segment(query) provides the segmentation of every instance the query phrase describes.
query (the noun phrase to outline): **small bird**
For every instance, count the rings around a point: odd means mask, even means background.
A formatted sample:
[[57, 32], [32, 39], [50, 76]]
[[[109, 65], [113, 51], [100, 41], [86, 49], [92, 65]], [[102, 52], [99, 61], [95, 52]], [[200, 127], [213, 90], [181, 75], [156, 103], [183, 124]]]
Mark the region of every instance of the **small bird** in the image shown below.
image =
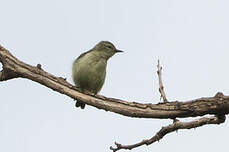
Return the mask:
[[[114, 45], [111, 42], [107, 41], [100, 41], [95, 47], [90, 50], [86, 52], [81, 54], [73, 63], [72, 70], [72, 77], [75, 84], [80, 90], [82, 92], [86, 94], [95, 95], [100, 91], [104, 83], [106, 74], [106, 67], [108, 59], [112, 57], [115, 54], [119, 52], [123, 52], [123, 51], [116, 49]], [[85, 105], [85, 103], [79, 100], [78, 99], [75, 105], [77, 107], [81, 107], [81, 109], [84, 109]]]

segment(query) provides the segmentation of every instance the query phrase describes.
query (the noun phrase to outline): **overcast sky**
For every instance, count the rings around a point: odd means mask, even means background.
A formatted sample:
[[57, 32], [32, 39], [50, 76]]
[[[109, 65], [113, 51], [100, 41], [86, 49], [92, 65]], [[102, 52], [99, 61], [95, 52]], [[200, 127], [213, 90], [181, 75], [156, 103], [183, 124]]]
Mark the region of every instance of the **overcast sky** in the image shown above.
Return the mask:
[[[0, 44], [6, 48], [19, 59], [31, 65], [41, 64], [43, 69], [57, 76], [66, 77], [69, 82], [73, 83], [71, 79], [71, 68], [73, 60], [82, 53], [90, 49], [101, 40], [108, 40], [115, 44], [116, 48], [125, 51], [125, 53], [116, 55], [110, 59], [108, 63], [106, 80], [100, 94], [110, 97], [131, 101], [155, 104], [159, 102], [158, 82], [156, 72], [157, 59], [160, 59], [163, 69], [163, 80], [167, 98], [171, 101], [186, 101], [202, 97], [212, 97], [219, 91], [229, 95], [228, 81], [229, 73], [228, 69], [229, 45], [229, 0], [162, 0], [158, 1], [142, 0], [40, 0], [0, 0]], [[32, 81], [24, 79], [15, 79], [0, 83], [1, 100], [0, 105], [0, 151], [5, 152], [61, 152], [65, 151], [70, 152], [90, 151], [107, 152], [114, 141], [124, 144], [132, 144], [151, 137], [163, 126], [170, 124], [172, 120], [144, 119], [131, 118], [100, 110], [90, 106], [86, 106], [85, 111], [74, 107], [75, 102], [70, 98]], [[229, 124], [227, 120], [223, 125], [210, 125], [195, 129], [178, 131], [165, 136], [161, 141], [149, 146], [143, 146], [131, 151], [133, 152], [145, 151], [158, 152], [172, 151], [181, 152], [205, 151], [214, 152], [219, 150], [226, 151], [228, 142], [228, 130]]]

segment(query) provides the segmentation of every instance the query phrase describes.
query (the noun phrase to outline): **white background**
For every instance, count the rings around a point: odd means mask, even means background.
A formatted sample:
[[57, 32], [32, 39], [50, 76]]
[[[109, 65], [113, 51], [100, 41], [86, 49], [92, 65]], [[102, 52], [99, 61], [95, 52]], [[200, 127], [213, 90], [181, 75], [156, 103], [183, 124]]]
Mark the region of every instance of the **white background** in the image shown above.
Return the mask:
[[[108, 64], [106, 81], [100, 94], [111, 97], [144, 103], [159, 103], [158, 83], [156, 69], [157, 59], [160, 59], [163, 69], [163, 80], [167, 96], [170, 101], [186, 101], [202, 97], [214, 96], [219, 90], [225, 94], [229, 93], [228, 80], [229, 74], [228, 70], [229, 44], [229, 1], [223, 0], [163, 0], [159, 1], [141, 0], [93, 0], [0, 0], [0, 44], [9, 50], [14, 56], [31, 65], [41, 64], [43, 69], [57, 76], [66, 77], [68, 81], [72, 83], [71, 76], [71, 68], [73, 60], [82, 53], [90, 49], [101, 40], [111, 41], [117, 48], [125, 51], [125, 53], [116, 55], [110, 59]], [[172, 120], [144, 119], [130, 118], [88, 106], [83, 110], [74, 107], [75, 102], [70, 98], [29, 80], [23, 79], [16, 79], [0, 83], [0, 152], [52, 152], [109, 151], [109, 147], [116, 141], [125, 144], [135, 143], [151, 137], [163, 126], [170, 124]], [[133, 152], [145, 151], [158, 152], [170, 151], [183, 152], [203, 151], [214, 152], [219, 150], [226, 151], [228, 142], [228, 120], [225, 124], [217, 125], [210, 125], [195, 129], [178, 131], [165, 136], [161, 141], [149, 146], [143, 146], [131, 151]]]

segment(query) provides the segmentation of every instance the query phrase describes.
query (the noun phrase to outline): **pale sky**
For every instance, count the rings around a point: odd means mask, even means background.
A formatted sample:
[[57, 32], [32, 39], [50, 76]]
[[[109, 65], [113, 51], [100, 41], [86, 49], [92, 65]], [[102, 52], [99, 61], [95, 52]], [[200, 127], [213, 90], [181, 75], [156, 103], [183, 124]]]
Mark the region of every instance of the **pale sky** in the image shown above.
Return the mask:
[[[0, 28], [0, 44], [9, 50], [15, 57], [31, 65], [41, 64], [43, 69], [57, 76], [66, 77], [69, 82], [73, 83], [71, 79], [71, 66], [74, 59], [82, 53], [90, 49], [101, 40], [107, 40], [115, 44], [116, 48], [125, 51], [125, 53], [116, 55], [109, 60], [107, 70], [107, 75], [105, 83], [100, 94], [110, 97], [131, 101], [155, 104], [159, 102], [158, 81], [156, 70], [157, 59], [160, 59], [163, 69], [162, 76], [167, 97], [170, 101], [186, 101], [202, 97], [212, 97], [219, 91], [229, 95], [229, 87], [227, 83], [229, 75], [227, 69], [229, 53], [229, 0], [163, 0], [159, 1], [141, 0], [49, 0], [0, 0], [1, 7], [0, 12], [1, 23]], [[23, 79], [16, 79], [0, 83], [1, 100], [0, 105], [0, 151], [7, 152], [64, 152], [92, 151], [109, 152], [109, 147], [114, 145], [114, 141], [124, 144], [132, 144], [152, 137], [163, 126], [170, 124], [172, 120], [145, 119], [131, 118], [97, 109], [88, 105], [84, 110], [75, 108], [73, 99], [53, 91], [37, 83]], [[227, 136], [229, 124], [227, 119], [223, 125], [208, 125], [200, 128], [175, 132], [164, 137], [160, 142], [134, 149], [130, 152], [162, 152], [169, 151], [184, 152], [203, 151], [214, 152], [219, 150], [226, 151], [228, 142]]]

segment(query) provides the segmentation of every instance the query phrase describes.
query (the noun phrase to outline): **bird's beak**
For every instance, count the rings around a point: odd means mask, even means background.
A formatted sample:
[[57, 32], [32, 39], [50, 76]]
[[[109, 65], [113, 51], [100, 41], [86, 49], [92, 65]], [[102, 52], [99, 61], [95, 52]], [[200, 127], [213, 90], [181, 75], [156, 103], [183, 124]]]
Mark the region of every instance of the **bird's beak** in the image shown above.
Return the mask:
[[116, 53], [123, 52], [125, 51], [117, 50], [116, 48]]

